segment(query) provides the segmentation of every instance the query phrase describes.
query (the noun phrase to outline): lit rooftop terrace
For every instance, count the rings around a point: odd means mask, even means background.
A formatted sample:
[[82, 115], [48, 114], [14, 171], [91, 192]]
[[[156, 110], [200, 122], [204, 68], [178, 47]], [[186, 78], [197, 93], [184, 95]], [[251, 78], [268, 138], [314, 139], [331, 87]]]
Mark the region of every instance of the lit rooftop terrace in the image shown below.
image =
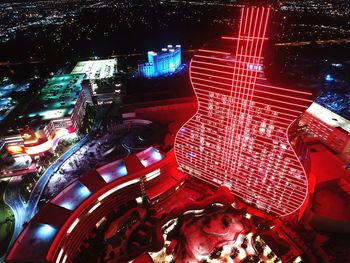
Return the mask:
[[98, 60], [82, 61], [77, 63], [77, 64], [71, 73], [74, 74], [78, 74], [82, 73], [86, 74], [86, 79], [91, 79], [89, 80], [97, 79], [101, 79], [112, 78], [117, 72], [117, 59], [107, 59], [103, 60]]
[[28, 111], [23, 115], [18, 118], [21, 119], [27, 124], [30, 124], [32, 122], [43, 122], [65, 117], [67, 117], [72, 113], [77, 100], [82, 89], [82, 85], [81, 84], [84, 79], [85, 75], [83, 74], [68, 74], [64, 75], [57, 75], [48, 80], [47, 84], [43, 88], [38, 98], [28, 107]]

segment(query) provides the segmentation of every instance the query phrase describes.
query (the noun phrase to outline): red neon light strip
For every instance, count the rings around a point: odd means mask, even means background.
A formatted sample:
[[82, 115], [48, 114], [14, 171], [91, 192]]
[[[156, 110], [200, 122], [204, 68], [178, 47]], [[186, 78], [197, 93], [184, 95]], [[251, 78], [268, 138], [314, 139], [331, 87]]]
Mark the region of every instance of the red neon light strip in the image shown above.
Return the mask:
[[[289, 187], [294, 188], [295, 194], [303, 198], [305, 194], [302, 190], [298, 190], [297, 186], [298, 187], [303, 188], [306, 186], [303, 182], [293, 180], [293, 177], [289, 176], [285, 176], [281, 177], [276, 171], [275, 169], [273, 173], [266, 172], [264, 175], [265, 180], [260, 178], [254, 177], [254, 176], [258, 171], [259, 167], [249, 171], [244, 169], [239, 169], [238, 172], [240, 173], [235, 174], [230, 171], [227, 172], [231, 174], [232, 174], [238, 178], [240, 178], [244, 180], [248, 178], [243, 174], [248, 174], [250, 178], [251, 178], [261, 183], [264, 181], [266, 182], [267, 181], [276, 183], [277, 182], [273, 180], [275, 179], [271, 179], [268, 177], [274, 176], [277, 180], [278, 178], [280, 183], [285, 185], [286, 183], [290, 184]], [[184, 159], [180, 156], [180, 160], [184, 161], [185, 163], [190, 164], [194, 162], [201, 165], [203, 167], [205, 167], [205, 163], [202, 162], [194, 159]], [[207, 169], [210, 169], [214, 174], [216, 173], [221, 174], [225, 174], [226, 172], [223, 167], [219, 166], [215, 169], [212, 166]], [[287, 168], [281, 168], [283, 169], [285, 173], [289, 174], [290, 170], [289, 172]], [[297, 170], [300, 174], [303, 170]], [[190, 150], [188, 147], [186, 148]]]
[[255, 56], [244, 54], [238, 54], [237, 57], [252, 58], [257, 59], [257, 61], [259, 61], [263, 60], [263, 57], [259, 56]]
[[[284, 120], [288, 122], [289, 123], [293, 122], [295, 120], [296, 116], [285, 114], [286, 115], [292, 117], [293, 117], [293, 119], [289, 119], [279, 116], [274, 116], [274, 118]], [[200, 106], [204, 105], [208, 105], [209, 107], [209, 103], [202, 103], [204, 102], [202, 101], [208, 101], [210, 100], [206, 98], [209, 96], [205, 96], [201, 93], [197, 93], [199, 98], [200, 96], [202, 100]], [[227, 112], [223, 107], [215, 105], [215, 109], [223, 109], [224, 110], [219, 110], [219, 112], [226, 115], [227, 113]], [[255, 111], [262, 110], [268, 110], [265, 108], [263, 108], [256, 105], [254, 105], [254, 109]], [[275, 121], [275, 119], [267, 119], [267, 121]], [[205, 110], [204, 114], [207, 113], [207, 110]], [[253, 101], [253, 103], [255, 103], [256, 104], [258, 102]], [[279, 114], [283, 114], [284, 113], [278, 112]], [[239, 104], [243, 105], [245, 104], [241, 103]], [[276, 110], [270, 110], [272, 112]], [[256, 118], [258, 117], [253, 117]], [[331, 130], [333, 129], [328, 129]], [[218, 110], [214, 110], [216, 111]], [[267, 114], [266, 112], [265, 114]]]
[[[265, 84], [259, 83], [257, 83], [256, 86], [266, 87], [267, 88], [281, 90], [294, 93], [307, 95], [311, 96], [309, 97], [313, 96], [313, 94], [309, 92], [307, 92], [295, 90], [284, 88], [279, 87]], [[232, 81], [232, 79], [216, 75], [212, 75], [204, 73], [196, 72], [192, 72], [192, 74], [196, 74], [206, 76], [212, 78], [217, 78], [226, 80], [231, 81]], [[256, 78], [259, 79], [264, 79], [262, 78]]]
[[[256, 141], [260, 142], [264, 144], [264, 146], [269, 145], [275, 146], [275, 144], [259, 140], [257, 137], [261, 137], [265, 139], [266, 139], [266, 136], [257, 134], [252, 134], [256, 137], [252, 138], [254, 139], [254, 143], [256, 144]], [[270, 140], [280, 140], [281, 138], [274, 135], [275, 136], [269, 135], [271, 136], [267, 138]], [[206, 136], [208, 136], [208, 134], [212, 134], [214, 138], [218, 135], [216, 134], [215, 134], [207, 130], [206, 131]], [[207, 124], [205, 125], [213, 128], [214, 130], [218, 127]], [[295, 158], [296, 157], [292, 154], [288, 154], [291, 156]], [[194, 129], [195, 131], [195, 127], [193, 126], [188, 126]], [[200, 125], [199, 123], [198, 125]], [[241, 136], [243, 136], [242, 134]]]
[[[290, 123], [286, 123], [280, 122], [276, 120], [270, 121], [272, 120], [266, 119], [266, 126], [267, 125], [273, 125], [275, 129], [276, 128], [279, 129], [284, 130], [288, 127]], [[220, 124], [218, 118], [207, 116], [204, 115], [208, 113], [206, 109], [199, 109], [200, 113], [202, 113], [204, 118], [200, 119], [203, 121], [204, 120], [215, 122], [216, 122], [216, 125], [219, 124]], [[265, 119], [264, 119], [257, 117], [253, 117], [256, 119], [251, 119], [246, 122], [252, 122], [251, 125], [257, 125], [260, 129], [260, 124], [262, 124], [258, 122], [261, 120], [265, 121]], [[231, 121], [223, 120], [221, 121], [225, 122], [221, 125], [226, 126]], [[217, 113], [213, 113], [212, 115], [217, 115]], [[220, 113], [226, 113], [221, 111]], [[268, 129], [268, 127], [264, 127], [267, 129]], [[286, 126], [281, 126], [281, 125], [285, 125]], [[217, 127], [218, 126], [213, 126], [213, 127]]]
[[[250, 68], [236, 66], [222, 65], [209, 62], [195, 60], [193, 63], [203, 64], [208, 65], [215, 67], [224, 68], [233, 69], [237, 69], [241, 71], [250, 73], [251, 72], [261, 72], [263, 71], [252, 69], [248, 69]], [[251, 63], [245, 62], [235, 61], [236, 63], [246, 65], [246, 66], [256, 64], [252, 62]], [[241, 73], [241, 77], [245, 77], [248, 76], [242, 73]], [[206, 70], [211, 70], [211, 68], [206, 68]], [[235, 81], [237, 80], [232, 80]]]
[[[238, 47], [240, 46], [240, 40], [242, 27], [242, 23], [241, 21], [239, 28], [239, 35], [238, 37], [239, 39], [237, 43], [237, 47]], [[235, 67], [234, 69], [232, 78], [234, 79], [235, 73], [236, 75], [237, 67], [237, 60], [235, 60]], [[226, 149], [224, 146], [224, 152], [229, 152], [229, 147], [231, 147], [230, 143], [226, 144], [225, 143]], [[227, 162], [228, 160], [223, 156], [222, 156], [223, 158], [222, 163], [224, 167], [227, 167]], [[246, 21], [244, 19], [245, 15], [245, 11], [244, 7], [241, 11], [241, 12], [242, 21]], [[231, 89], [230, 97], [232, 97], [233, 93], [234, 83], [233, 81]], [[231, 104], [229, 104], [229, 115], [231, 112]], [[238, 48], [237, 48], [236, 52], [236, 56], [238, 53]], [[235, 125], [233, 130], [235, 130]], [[194, 86], [193, 80], [192, 83]], [[244, 28], [246, 25], [245, 23]]]
[[[278, 128], [284, 130], [289, 126], [290, 122], [288, 123], [281, 122], [277, 120], [266, 119], [258, 117], [254, 117], [254, 119], [252, 118], [246, 121], [252, 124], [250, 125], [256, 125], [259, 127], [263, 128], [265, 127], [261, 127], [261, 125], [260, 121], [266, 121], [265, 124], [268, 125], [272, 125], [275, 127], [273, 128]], [[229, 121], [225, 115], [219, 116], [216, 115], [221, 114], [226, 114], [228, 113], [222, 111], [218, 112], [213, 112], [212, 116], [206, 116], [208, 112], [205, 108], [201, 107], [199, 110], [200, 113], [204, 115], [201, 119], [202, 120], [217, 122], [218, 125], [220, 120], [219, 118], [222, 117], [226, 119], [221, 119], [221, 121], [225, 122], [221, 125], [226, 125], [231, 122]], [[265, 129], [268, 129], [267, 125]]]
[[[258, 69], [254, 69], [248, 68], [248, 66], [252, 66], [254, 65], [256, 67], [261, 65], [251, 62], [252, 63], [242, 62], [237, 61], [237, 64], [242, 64], [243, 66], [244, 67], [239, 66], [225, 65], [221, 65], [209, 62], [196, 60], [194, 63], [203, 64], [219, 68], [224, 70], [226, 70], [222, 68], [235, 69], [241, 70], [239, 71], [242, 72], [238, 75], [234, 74], [233, 76], [244, 77], [248, 76], [243, 72], [252, 73], [250, 72], [255, 72], [261, 74], [263, 73], [263, 71]], [[206, 68], [205, 71], [209, 71], [213, 70], [213, 68]], [[237, 81], [237, 79], [232, 80], [231, 78], [232, 81]], [[232, 72], [231, 75], [232, 77]]]
[[[198, 63], [212, 66], [222, 68], [222, 67], [226, 68], [230, 68], [232, 69], [236, 68], [241, 70], [249, 72], [250, 71], [262, 72], [263, 71], [259, 70], [247, 68], [247, 66], [252, 66], [254, 65], [256, 67], [261, 66], [262, 68], [262, 64], [261, 64], [256, 61], [248, 61], [250, 62], [244, 61], [240, 61], [239, 59], [235, 59], [234, 61], [229, 60], [230, 62], [234, 62], [234, 64], [243, 65], [241, 66], [237, 66], [218, 64], [202, 60], [194, 60], [193, 63]], [[198, 55], [194, 56], [196, 57], [200, 56]], [[215, 60], [220, 60], [219, 58]], [[208, 68], [204, 68], [207, 70], [208, 70]], [[212, 59], [214, 59], [213, 57]], [[245, 74], [244, 76], [246, 76]]]
[[[279, 140], [282, 138], [275, 135], [270, 135], [270, 137], [266, 137], [268, 135], [262, 135], [258, 134], [258, 132], [253, 134], [255, 140], [258, 137], [262, 137], [266, 139], [267, 138], [270, 140]], [[206, 126], [212, 128], [212, 130], [217, 130], [218, 128], [218, 127], [214, 125], [210, 125], [209, 123], [205, 123]], [[191, 125], [191, 127], [189, 124], [189, 127], [194, 128], [195, 128], [195, 127]], [[199, 125], [203, 123], [204, 124], [203, 122], [199, 123], [197, 124]], [[206, 132], [206, 133], [210, 133], [207, 129]], [[224, 133], [225, 131], [223, 128], [222, 132]], [[267, 141], [266, 144], [269, 144]], [[228, 126], [226, 125], [225, 125], [226, 127]], [[213, 134], [214, 136], [216, 135], [214, 134]], [[284, 139], [286, 139], [285, 137]], [[284, 129], [285, 131], [285, 128]]]
[[[294, 189], [291, 185], [290, 188], [292, 188], [294, 193], [293, 194], [294, 196], [303, 198], [304, 196], [301, 192], [296, 189], [298, 188]], [[231, 172], [229, 173], [233, 174], [236, 178], [239, 178], [243, 180], [244, 181], [246, 181], [247, 177], [242, 176], [244, 175], [235, 174]], [[279, 190], [276, 186], [276, 181], [274, 181], [275, 184], [273, 188], [274, 188], [275, 193], [283, 193], [286, 189], [283, 191], [284, 190]], [[213, 169], [212, 167], [208, 167], [214, 174], [218, 172], [221, 173], [223, 173], [223, 171], [218, 169], [218, 170]], [[212, 174], [209, 174], [207, 170], [197, 169], [202, 174], [207, 174], [210, 176], [212, 176]], [[248, 187], [244, 183], [240, 183], [240, 184], [242, 187], [247, 189]], [[271, 196], [265, 193], [261, 193], [260, 195], [267, 197], [269, 197]], [[186, 163], [190, 164], [192, 163], [185, 159], [180, 159]], [[199, 162], [196, 163], [202, 165], [200, 166], [205, 166], [205, 163], [199, 161]], [[260, 186], [259, 188], [254, 188], [261, 191], [263, 191]], [[251, 184], [248, 189], [253, 188], [253, 187]], [[286, 181], [279, 184], [285, 183], [290, 182]], [[251, 178], [256, 180], [256, 177]], [[292, 183], [295, 185], [293, 186], [298, 186], [294, 184], [296, 183]], [[228, 180], [226, 179], [222, 178], [224, 179], [222, 180]], [[305, 187], [305, 185], [301, 185], [304, 187]], [[261, 182], [264, 180], [260, 180]]]
[[[216, 72], [224, 74], [228, 74], [232, 76], [232, 72], [223, 71], [211, 69], [200, 67], [196, 66], [192, 66], [193, 69], [200, 69], [204, 71]], [[264, 80], [266, 80], [266, 78], [262, 78], [258, 77], [257, 79]], [[236, 76], [236, 74], [233, 75]], [[193, 73], [195, 73], [194, 71]], [[239, 76], [238, 74], [237, 76]]]
[[[229, 59], [215, 57], [212, 57], [200, 55], [194, 55], [194, 57], [199, 58], [201, 58], [213, 60], [225, 61], [234, 63], [234, 62], [238, 60], [233, 58]], [[262, 66], [262, 64], [260, 64], [252, 63], [255, 65]], [[219, 65], [217, 65], [221, 67], [223, 65], [221, 64]], [[244, 56], [247, 57], [251, 57], [249, 56]], [[263, 58], [258, 59], [260, 60]], [[196, 62], [198, 62], [197, 59]]]
[[[268, 205], [264, 204], [264, 205], [269, 207], [270, 211], [277, 215], [277, 216], [281, 216], [285, 215], [285, 213], [281, 213], [281, 209], [279, 208], [275, 208], [275, 206], [271, 207], [270, 203]], [[217, 187], [222, 185], [212, 180], [212, 177], [202, 176], [201, 175], [201, 180], [205, 181], [210, 184]], [[243, 196], [240, 192], [236, 191], [235, 190], [235, 195], [243, 199], [243, 200], [247, 199], [247, 196]], [[290, 210], [295, 211], [296, 209], [294, 208], [292, 209], [288, 209], [290, 212]], [[256, 199], [256, 197], [252, 198], [255, 199]], [[275, 203], [273, 202], [271, 202], [271, 203]]]
[[[281, 94], [277, 94], [273, 92], [269, 92], [265, 90], [257, 89], [254, 90], [257, 92], [258, 92], [266, 94], [271, 94], [271, 95], [283, 97], [293, 99], [300, 101], [300, 100], [303, 101], [311, 103], [314, 101], [310, 99], [305, 99], [294, 96], [283, 95]], [[230, 86], [230, 84], [219, 82], [211, 80], [196, 77], [192, 77], [192, 79], [200, 80], [201, 81], [208, 82], [212, 83], [226, 86]], [[228, 91], [225, 89], [220, 88], [220, 90], [224, 91]], [[248, 83], [243, 81], [238, 81], [238, 82], [243, 83]], [[256, 84], [256, 86], [263, 86], [265, 85]], [[213, 88], [216, 88], [214, 85]]]
[[[284, 104], [287, 104], [292, 105], [298, 107], [305, 108], [305, 106], [303, 105], [298, 104], [294, 103], [287, 102], [283, 101], [276, 100], [274, 99], [266, 98], [258, 96], [253, 96], [256, 98], [261, 99], [268, 100]], [[225, 89], [221, 89], [217, 87], [215, 87], [208, 85], [203, 84], [195, 82], [192, 83], [195, 85], [196, 85], [208, 87], [214, 89], [216, 89], [226, 91]], [[234, 94], [243, 94], [244, 96], [244, 93], [237, 92]]]
[[230, 62], [234, 63], [235, 61], [235, 59], [234, 58], [228, 59], [216, 57], [211, 56], [197, 55], [199, 54], [195, 55], [194, 56], [194, 57], [199, 58], [201, 58], [213, 60], [223, 61]]
[[[217, 94], [224, 95], [224, 94], [214, 91], [215, 90], [219, 90], [225, 92], [227, 92], [227, 90], [219, 87], [215, 86], [208, 85], [196, 82], [193, 82], [193, 84], [201, 86], [204, 86], [212, 89], [213, 91], [208, 90], [204, 89], [196, 88], [199, 90], [209, 92], [216, 92]], [[307, 108], [305, 105], [293, 104], [290, 105], [296, 105], [294, 106], [300, 107]], [[309, 100], [306, 99], [302, 101], [311, 102], [313, 101]], [[276, 101], [279, 103], [286, 103], [283, 101]], [[254, 97], [262, 99], [261, 98], [263, 97], [256, 96]], [[271, 92], [264, 92], [264, 91], [261, 93], [267, 93], [269, 94]], [[281, 96], [278, 94], [273, 94], [276, 96]], [[266, 105], [274, 106], [276, 105], [273, 105], [268, 104]], [[223, 83], [222, 83], [221, 85], [228, 85]], [[244, 94], [242, 93], [235, 93], [238, 94]], [[304, 111], [300, 111], [301, 114]], [[298, 99], [296, 96], [295, 99]], [[254, 102], [258, 102], [256, 101], [254, 100]], [[205, 81], [207, 80], [202, 80]], [[228, 96], [230, 95], [225, 95]], [[289, 97], [292, 98], [294, 97]]]
[[[244, 88], [248, 87], [247, 86], [252, 90], [251, 92], [253, 95], [254, 91], [254, 85], [256, 81], [256, 80], [254, 77], [253, 72], [250, 72], [250, 76], [248, 76], [249, 72], [248, 73], [245, 79], [246, 82], [248, 77], [249, 77], [249, 84], [245, 84]], [[241, 138], [240, 140], [238, 136], [239, 144], [242, 144], [243, 136], [244, 132], [245, 133], [243, 125], [242, 124], [241, 130], [238, 132], [241, 134]], [[256, 53], [257, 49], [258, 42], [256, 42], [255, 50], [254, 55], [252, 54], [253, 46], [252, 44], [250, 47], [250, 51], [249, 56], [253, 56], [253, 57], [257, 55]], [[254, 27], [254, 31], [253, 36], [255, 35], [258, 17], [258, 14], [259, 10], [258, 8]], [[246, 116], [246, 109], [244, 109], [243, 112], [243, 117], [245, 120]], [[237, 145], [235, 148], [235, 152], [240, 149], [237, 143]], [[235, 168], [236, 170], [237, 168], [237, 162], [234, 162]], [[247, 45], [246, 47], [245, 54], [249, 54], [247, 52]], [[261, 24], [260, 22], [259, 31], [261, 30]], [[247, 99], [249, 95], [249, 89], [247, 95]], [[242, 97], [245, 98], [246, 94]], [[231, 159], [230, 161], [232, 162], [233, 160]], [[262, 22], [262, 19], [259, 21]], [[262, 42], [260, 45], [261, 45], [262, 48]], [[251, 32], [250, 28], [249, 31], [250, 32]], [[252, 21], [251, 19], [250, 24]], [[261, 55], [261, 54], [259, 55], [260, 57]], [[239, 80], [242, 81], [242, 79]], [[256, 78], [256, 73], [255, 76]]]
[[[232, 97], [233, 94], [235, 94], [234, 98], [233, 96], [234, 102], [236, 97], [236, 93], [237, 92], [233, 93], [233, 90], [235, 86], [235, 82], [234, 82], [237, 71], [239, 72], [237, 65], [237, 59], [235, 59], [235, 66], [232, 77], [233, 82], [232, 84], [230, 97]], [[237, 43], [236, 58], [238, 53], [241, 42], [240, 37], [241, 39], [242, 31], [242, 23], [240, 23], [240, 26], [238, 36], [239, 39]], [[224, 147], [224, 152], [226, 152], [230, 153], [230, 150], [232, 150], [232, 144], [230, 140], [230, 143], [226, 144], [226, 150]], [[245, 15], [245, 11], [244, 7], [242, 10], [241, 18], [242, 16], [242, 21], [246, 21], [244, 20], [246, 14], [247, 17], [249, 13], [249, 8], [247, 11]], [[223, 165], [226, 169], [227, 168], [229, 164], [229, 160], [227, 158], [223, 157]], [[232, 133], [236, 131], [236, 125], [234, 125], [232, 130], [231, 133], [228, 134], [228, 136], [232, 135]], [[228, 111], [230, 115], [231, 113], [231, 103], [229, 105], [229, 109]], [[238, 106], [232, 105], [233, 107], [234, 112], [236, 107]], [[246, 24], [246, 23], [244, 23], [244, 30], [245, 32]], [[193, 81], [192, 80], [193, 85], [195, 85]]]
[[231, 55], [231, 53], [218, 51], [204, 49], [200, 49], [197, 51], [211, 53], [217, 54], [230, 55]]
[[223, 37], [220, 38], [227, 40], [246, 40], [250, 41], [257, 40], [268, 40], [268, 38], [256, 37], [250, 37], [246, 36], [239, 38], [241, 39], [234, 37], [228, 37], [223, 36]]
[[[302, 181], [295, 180], [290, 174], [291, 171], [287, 168], [283, 167], [279, 169], [285, 170], [284, 171], [284, 175], [282, 178], [278, 172], [281, 170], [276, 170], [277, 168], [273, 169], [269, 169], [272, 171], [270, 172], [265, 172], [264, 176], [265, 180], [261, 178], [256, 177], [252, 177], [256, 180], [262, 182], [262, 181], [266, 181], [277, 182], [270, 178], [273, 176], [277, 179], [284, 184], [288, 183], [296, 187], [300, 187], [302, 188], [306, 186]], [[250, 176], [254, 176], [257, 172], [259, 170], [259, 166], [251, 170], [241, 169], [236, 170], [242, 174], [236, 173], [238, 174], [236, 174], [229, 170], [226, 170], [221, 166], [216, 166], [216, 170], [215, 168], [211, 166], [207, 168], [209, 169], [220, 174], [224, 174], [227, 172], [234, 175], [239, 178], [246, 179], [247, 177], [243, 174], [249, 174]], [[196, 162], [197, 164], [201, 164], [201, 167], [205, 167], [205, 163], [200, 159], [195, 159], [194, 157], [193, 162]], [[301, 191], [296, 188], [294, 191], [301, 197], [304, 197], [305, 193]], [[192, 162], [188, 159], [182, 159], [188, 163]], [[302, 173], [302, 170], [297, 170], [297, 172]], [[243, 161], [241, 166], [245, 166]], [[188, 150], [192, 150], [190, 148], [186, 147]], [[253, 159], [255, 158], [250, 158]]]
[[222, 68], [234, 69], [235, 68], [234, 66], [222, 65], [208, 62], [200, 61], [197, 60], [192, 63], [194, 63], [203, 64], [212, 66]]
[[[261, 123], [256, 123], [260, 121], [265, 121], [266, 126], [267, 125], [274, 125], [275, 128], [279, 128], [283, 130], [284, 130], [289, 126], [292, 121], [288, 122], [284, 122], [276, 120], [267, 119], [259, 117], [252, 117], [245, 122], [249, 123], [247, 122], [252, 122], [251, 125], [254, 125], [259, 124], [260, 127]], [[215, 113], [213, 108], [212, 118], [211, 116], [207, 116], [208, 114], [208, 110], [204, 107], [200, 107], [199, 110], [203, 115], [202, 119], [209, 121], [217, 122], [220, 120], [214, 115], [223, 114], [219, 117], [223, 117], [222, 116], [226, 119], [227, 119], [227, 115], [223, 115], [228, 113], [225, 111], [215, 109]], [[228, 123], [230, 123], [230, 120], [222, 120], [222, 121], [226, 122], [223, 124], [227, 126]], [[281, 125], [286, 125], [284, 126], [279, 126]], [[215, 106], [218, 107], [220, 106]], [[268, 128], [267, 126], [266, 129]]]
[[[277, 147], [282, 148], [280, 147], [282, 146], [278, 145], [264, 141], [260, 140], [255, 137], [254, 138], [254, 148], [256, 145], [256, 147], [260, 146], [265, 147], [268, 145]], [[206, 136], [210, 136], [207, 134], [212, 134], [213, 136], [211, 137], [215, 139], [217, 138], [217, 134], [212, 133], [208, 131], [206, 131]], [[295, 155], [290, 153], [285, 152], [284, 155], [291, 156], [289, 157], [295, 158]], [[193, 126], [188, 126], [191, 127], [194, 132], [196, 128]], [[213, 143], [217, 143], [217, 141], [212, 141]], [[273, 138], [269, 138], [269, 140], [273, 140]], [[210, 140], [210, 137], [208, 137], [206, 138]], [[258, 144], [259, 142], [263, 144]], [[263, 137], [262, 135], [259, 137]], [[280, 137], [277, 139], [281, 139]], [[187, 133], [186, 130], [185, 133]], [[292, 160], [294, 161], [293, 158]], [[265, 136], [264, 138], [266, 138]], [[288, 150], [287, 148], [286, 150]]]
[[[291, 99], [295, 99], [295, 100], [308, 102], [312, 103], [313, 101], [314, 100], [300, 98], [293, 96], [284, 95], [266, 91], [257, 89], [254, 90], [257, 92], [258, 92], [271, 95], [278, 96]], [[232, 85], [228, 84], [211, 80], [203, 79], [195, 77], [192, 77], [192, 79], [194, 79], [198, 80], [212, 83], [226, 86], [230, 86]], [[226, 89], [218, 88], [217, 89], [221, 90], [226, 91]], [[246, 82], [241, 82], [244, 83], [248, 83]]]
[[[255, 170], [247, 171], [249, 170], [239, 169], [237, 174], [230, 172], [232, 171], [226, 171], [229, 173], [233, 175], [238, 178], [240, 178], [244, 180], [248, 178], [243, 174], [248, 174], [253, 179], [260, 182], [266, 181], [273, 182], [277, 183], [268, 177], [273, 176], [281, 180], [278, 181], [282, 184], [286, 184], [286, 183], [290, 184], [290, 188], [298, 187], [302, 188], [306, 186], [305, 184], [299, 181], [296, 181], [292, 179], [294, 177], [288, 176], [280, 177], [279, 173], [273, 172], [275, 173], [268, 173], [267, 171], [265, 175], [264, 173], [265, 180], [253, 176], [257, 173], [258, 168], [255, 168]], [[226, 172], [223, 167], [219, 166], [215, 169], [211, 166], [212, 167], [208, 167], [212, 172], [220, 174], [225, 174]], [[193, 160], [192, 162], [188, 159], [184, 159], [180, 157], [181, 160], [189, 164], [193, 163], [194, 162], [201, 165], [203, 167], [205, 167], [205, 163], [202, 162], [204, 161]], [[297, 195], [301, 197], [304, 197], [304, 192], [295, 188], [294, 190]], [[289, 173], [289, 171], [284, 171], [285, 173]], [[298, 170], [299, 173], [303, 172], [300, 170]], [[283, 170], [288, 170], [285, 168], [283, 168]]]

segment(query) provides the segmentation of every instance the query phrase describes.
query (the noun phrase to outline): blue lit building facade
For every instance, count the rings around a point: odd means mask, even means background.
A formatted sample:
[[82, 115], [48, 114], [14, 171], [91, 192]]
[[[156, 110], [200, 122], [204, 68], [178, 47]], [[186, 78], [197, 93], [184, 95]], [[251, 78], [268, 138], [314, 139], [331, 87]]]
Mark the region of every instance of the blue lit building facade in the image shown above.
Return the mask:
[[161, 76], [175, 72], [181, 64], [181, 46], [179, 45], [173, 46], [168, 44], [167, 48], [163, 48], [159, 54], [153, 51], [148, 51], [148, 62], [143, 64], [139, 64], [139, 72], [141, 76], [148, 78], [152, 78]]

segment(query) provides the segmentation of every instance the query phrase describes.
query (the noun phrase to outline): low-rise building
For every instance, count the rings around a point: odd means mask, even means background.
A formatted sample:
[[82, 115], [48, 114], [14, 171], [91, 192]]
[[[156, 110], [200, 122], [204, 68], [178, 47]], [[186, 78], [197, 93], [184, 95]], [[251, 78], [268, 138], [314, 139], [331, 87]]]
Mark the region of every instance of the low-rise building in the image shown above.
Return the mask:
[[314, 136], [318, 138], [326, 145], [330, 148], [336, 153], [343, 156], [346, 159], [350, 161], [350, 121], [325, 108], [317, 103], [313, 103], [309, 109], [305, 112], [301, 120], [301, 124], [306, 125], [306, 128], [310, 135]]
[[78, 131], [82, 124], [85, 112], [86, 104], [92, 102], [91, 96], [87, 88], [82, 85], [85, 75], [83, 74], [67, 74], [65, 75], [57, 75], [48, 80], [47, 84], [43, 87], [39, 95], [21, 116], [18, 116], [12, 128], [2, 139], [6, 145], [7, 151], [14, 156], [22, 154], [26, 154], [32, 156], [38, 155], [47, 151], [54, 150], [60, 139], [67, 134]]

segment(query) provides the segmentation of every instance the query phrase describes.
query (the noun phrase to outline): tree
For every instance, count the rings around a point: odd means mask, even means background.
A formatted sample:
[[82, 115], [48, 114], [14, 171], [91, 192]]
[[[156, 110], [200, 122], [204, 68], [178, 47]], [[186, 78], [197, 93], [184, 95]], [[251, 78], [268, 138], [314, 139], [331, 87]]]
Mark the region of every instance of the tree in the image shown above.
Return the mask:
[[89, 133], [92, 129], [95, 122], [96, 112], [96, 106], [89, 104], [86, 105], [85, 114], [83, 120], [83, 122], [81, 128], [81, 132], [85, 133]]

